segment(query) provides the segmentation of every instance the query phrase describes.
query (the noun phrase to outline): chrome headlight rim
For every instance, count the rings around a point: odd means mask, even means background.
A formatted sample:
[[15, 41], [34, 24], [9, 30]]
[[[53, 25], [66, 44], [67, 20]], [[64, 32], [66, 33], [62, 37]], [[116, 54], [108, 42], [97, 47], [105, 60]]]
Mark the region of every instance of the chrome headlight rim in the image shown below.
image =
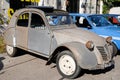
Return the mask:
[[93, 41], [87, 41], [86, 46], [91, 52], [94, 48], [94, 44]]
[[107, 37], [106, 38], [106, 42], [108, 43], [112, 43], [112, 38], [113, 37], [109, 36]]

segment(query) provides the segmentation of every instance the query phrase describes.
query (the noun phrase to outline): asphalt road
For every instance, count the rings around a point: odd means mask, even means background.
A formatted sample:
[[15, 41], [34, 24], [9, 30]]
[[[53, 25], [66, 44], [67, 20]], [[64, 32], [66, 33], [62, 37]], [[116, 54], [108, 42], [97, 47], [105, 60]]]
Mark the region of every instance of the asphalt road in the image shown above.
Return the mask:
[[[51, 65], [46, 66], [47, 59], [37, 55], [33, 55], [35, 54], [25, 52], [25, 54], [20, 55], [16, 57], [12, 58], [8, 56], [6, 55], [8, 54], [0, 54], [0, 80], [68, 80], [70, 79], [61, 78], [63, 77], [58, 73], [58, 72], [56, 68], [56, 66], [53, 62]], [[113, 66], [104, 70], [99, 70], [93, 71], [83, 70], [78, 78], [74, 79], [75, 80], [120, 80], [120, 55], [117, 55], [114, 60], [115, 60], [115, 66]], [[71, 78], [70, 80], [73, 80]]]

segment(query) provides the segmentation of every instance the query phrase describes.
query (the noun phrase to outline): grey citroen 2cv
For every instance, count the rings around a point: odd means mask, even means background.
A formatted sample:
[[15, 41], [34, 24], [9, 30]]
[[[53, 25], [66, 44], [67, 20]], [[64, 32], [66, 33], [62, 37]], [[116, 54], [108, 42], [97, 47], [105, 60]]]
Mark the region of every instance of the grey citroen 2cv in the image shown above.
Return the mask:
[[72, 22], [71, 18], [68, 14], [67, 12], [63, 11], [54, 10], [54, 9], [49, 12], [42, 10], [34, 8], [25, 8], [23, 9], [17, 10], [13, 15], [8, 26], [8, 27], [4, 33], [4, 37], [6, 45], [6, 48], [8, 55], [12, 57], [19, 53], [17, 51], [18, 48], [34, 53], [38, 54], [47, 58], [48, 58], [48, 62], [54, 60], [56, 63], [57, 69], [60, 74], [64, 77], [69, 78], [76, 78], [79, 74], [82, 68], [83, 69], [93, 70], [100, 69], [104, 69], [107, 67], [109, 67], [114, 64], [114, 62], [112, 58], [113, 51], [113, 47], [111, 45], [111, 37], [107, 37], [106, 39], [97, 35], [93, 33], [76, 27], [76, 25]]

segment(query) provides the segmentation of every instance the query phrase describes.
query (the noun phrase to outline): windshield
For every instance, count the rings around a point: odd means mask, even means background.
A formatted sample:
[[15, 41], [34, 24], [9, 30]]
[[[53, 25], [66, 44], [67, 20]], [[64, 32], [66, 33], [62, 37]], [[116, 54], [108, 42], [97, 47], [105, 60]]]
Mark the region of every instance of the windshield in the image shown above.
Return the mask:
[[71, 17], [68, 15], [47, 15], [46, 17], [50, 26], [64, 25], [72, 24], [73, 23]]
[[112, 25], [107, 19], [102, 16], [98, 15], [92, 15], [88, 17], [94, 26], [99, 27], [103, 26], [107, 26]]

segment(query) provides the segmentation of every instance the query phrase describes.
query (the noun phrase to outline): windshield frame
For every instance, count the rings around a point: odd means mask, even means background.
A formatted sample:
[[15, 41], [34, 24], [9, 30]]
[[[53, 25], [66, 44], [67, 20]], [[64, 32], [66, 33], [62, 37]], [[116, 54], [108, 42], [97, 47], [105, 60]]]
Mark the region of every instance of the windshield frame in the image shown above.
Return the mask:
[[[68, 26], [75, 23], [73, 22], [72, 17], [69, 15], [68, 14], [54, 14], [54, 13], [48, 13], [45, 16], [49, 25], [53, 27], [62, 26], [64, 27], [64, 26]], [[61, 22], [63, 20], [64, 17], [66, 20], [68, 20], [69, 22], [67, 22], [63, 24]], [[57, 22], [55, 24], [51, 24], [52, 22]], [[51, 20], [52, 22], [50, 23]], [[55, 17], [56, 17], [56, 20]], [[52, 18], [50, 19], [50, 18]], [[53, 20], [53, 21], [52, 20]]]

